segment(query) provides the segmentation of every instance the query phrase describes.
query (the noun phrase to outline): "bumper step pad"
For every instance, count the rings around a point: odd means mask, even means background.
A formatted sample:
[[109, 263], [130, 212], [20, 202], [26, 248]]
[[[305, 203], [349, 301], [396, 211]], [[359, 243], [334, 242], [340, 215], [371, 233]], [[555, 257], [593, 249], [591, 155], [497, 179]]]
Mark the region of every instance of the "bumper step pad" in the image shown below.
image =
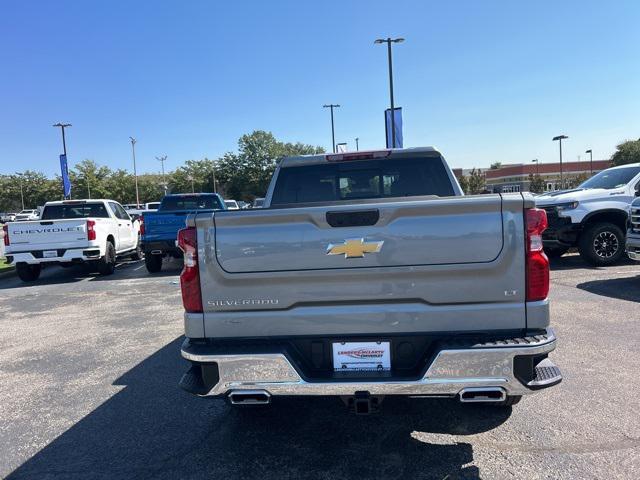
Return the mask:
[[561, 382], [562, 380], [562, 375], [560, 369], [548, 358], [546, 358], [535, 366], [535, 377], [527, 383], [527, 387], [534, 389], [541, 389], [553, 386]]

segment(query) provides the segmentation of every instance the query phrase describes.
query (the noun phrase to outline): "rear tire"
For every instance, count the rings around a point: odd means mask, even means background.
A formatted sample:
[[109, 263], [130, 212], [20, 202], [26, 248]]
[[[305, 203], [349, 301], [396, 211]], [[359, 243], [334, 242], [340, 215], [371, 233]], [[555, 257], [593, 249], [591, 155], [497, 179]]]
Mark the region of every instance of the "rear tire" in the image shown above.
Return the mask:
[[594, 266], [607, 266], [615, 264], [621, 259], [624, 254], [625, 244], [625, 237], [623, 232], [617, 225], [610, 223], [596, 223], [586, 227], [580, 236], [578, 244], [578, 248], [581, 256], [586, 262]]
[[24, 282], [31, 282], [36, 280], [39, 278], [41, 271], [41, 265], [39, 264], [30, 265], [25, 263], [17, 263], [16, 266], [16, 270], [19, 278]]
[[138, 240], [136, 248], [133, 253], [132, 253], [130, 258], [134, 261], [138, 261], [142, 259], [144, 255], [141, 244], [140, 237], [141, 236], [138, 236]]
[[115, 246], [109, 240], [106, 247], [105, 254], [98, 262], [98, 272], [102, 275], [110, 275], [114, 273], [115, 269], [116, 259], [116, 255]]
[[161, 255], [147, 254], [145, 257], [145, 265], [149, 273], [156, 273], [161, 272], [163, 259]]

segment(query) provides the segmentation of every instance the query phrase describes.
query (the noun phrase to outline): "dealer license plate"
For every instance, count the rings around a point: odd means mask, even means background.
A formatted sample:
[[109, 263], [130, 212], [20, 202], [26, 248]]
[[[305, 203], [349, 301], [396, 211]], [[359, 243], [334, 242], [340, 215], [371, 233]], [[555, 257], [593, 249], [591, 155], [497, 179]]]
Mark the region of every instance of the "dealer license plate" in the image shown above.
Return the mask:
[[48, 251], [43, 251], [43, 257], [46, 258], [54, 258], [58, 256], [56, 250], [50, 250]]
[[332, 344], [333, 350], [333, 365], [335, 371], [389, 371], [391, 367], [390, 352], [390, 342], [381, 342], [338, 342]]

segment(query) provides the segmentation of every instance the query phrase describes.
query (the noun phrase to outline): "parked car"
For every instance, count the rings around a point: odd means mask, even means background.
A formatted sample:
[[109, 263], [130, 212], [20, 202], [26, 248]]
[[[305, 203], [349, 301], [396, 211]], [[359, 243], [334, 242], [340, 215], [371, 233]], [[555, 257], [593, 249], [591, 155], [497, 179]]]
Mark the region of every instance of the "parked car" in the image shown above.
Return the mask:
[[36, 220], [41, 217], [40, 216], [39, 211], [36, 209], [25, 209], [27, 210], [22, 210], [22, 211], [15, 215], [15, 217], [13, 221], [19, 222], [20, 221], [27, 221]]
[[146, 267], [149, 273], [155, 273], [161, 270], [164, 257], [169, 256], [178, 258], [182, 256], [180, 251], [176, 244], [178, 230], [184, 227], [187, 215], [193, 212], [211, 212], [225, 209], [225, 203], [219, 195], [214, 193], [199, 193], [195, 194], [175, 194], [165, 196], [161, 202], [159, 209], [142, 215], [142, 241]]
[[0, 222], [5, 223], [15, 221], [16, 213], [12, 213], [6, 212], [1, 214], [0, 215]]
[[524, 396], [561, 382], [561, 372], [548, 356], [557, 343], [549, 322], [549, 263], [542, 251], [542, 233], [546, 225], [546, 211], [536, 208], [532, 195], [525, 193], [465, 197], [443, 156], [433, 148], [414, 148], [284, 158], [277, 167], [265, 199], [265, 209], [190, 215], [177, 237], [185, 262], [181, 280], [186, 336], [181, 355], [192, 363], [180, 385], [196, 395], [228, 398], [235, 405], [267, 404], [276, 395], [332, 395], [345, 397], [358, 414], [375, 411], [383, 395], [456, 397], [461, 401], [513, 405]]
[[640, 198], [636, 198], [631, 205], [630, 209], [628, 227], [626, 241], [626, 251], [630, 259], [640, 262]]
[[225, 205], [227, 210], [240, 210], [240, 207], [237, 201], [235, 200], [224, 200]]
[[6, 256], [9, 263], [14, 263], [19, 277], [26, 282], [36, 280], [39, 276], [43, 265], [57, 263], [66, 266], [76, 263], [89, 263], [94, 265], [101, 274], [108, 275], [114, 272], [117, 257], [126, 255], [138, 260], [141, 255], [139, 235], [139, 223], [132, 220], [120, 204], [112, 200], [102, 200], [90, 199], [49, 202], [45, 204], [41, 218], [36, 221], [12, 222], [4, 226], [5, 235], [4, 239]]
[[255, 198], [252, 204], [252, 208], [262, 208], [264, 203], [264, 198], [257, 198], [259, 197]]
[[559, 257], [572, 247], [577, 247], [582, 258], [591, 265], [605, 266], [614, 264], [624, 256], [625, 236], [629, 205], [640, 192], [640, 163], [609, 168], [597, 174], [574, 189], [554, 192], [536, 198], [536, 205], [547, 212], [549, 226], [543, 235], [544, 249], [548, 257]]

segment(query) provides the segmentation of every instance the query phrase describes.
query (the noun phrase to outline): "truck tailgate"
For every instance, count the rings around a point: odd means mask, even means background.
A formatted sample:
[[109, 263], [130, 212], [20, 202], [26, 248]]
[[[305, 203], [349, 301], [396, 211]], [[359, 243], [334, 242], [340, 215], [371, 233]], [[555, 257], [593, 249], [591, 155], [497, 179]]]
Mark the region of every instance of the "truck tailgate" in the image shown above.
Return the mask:
[[207, 336], [321, 335], [328, 331], [334, 334], [429, 332], [481, 329], [518, 329], [526, 326], [525, 300], [524, 201], [520, 194], [467, 197], [431, 198], [332, 206], [261, 210], [197, 216], [199, 246], [203, 245], [200, 260], [205, 332]]
[[168, 212], [161, 212], [147, 213], [143, 214], [145, 230], [143, 241], [148, 242], [160, 240], [176, 240], [178, 230], [185, 227], [185, 223], [186, 217], [189, 212], [179, 211], [170, 211]]
[[70, 246], [79, 247], [78, 241], [87, 241], [86, 219], [79, 219], [77, 220], [48, 220], [34, 221], [10, 223], [8, 227], [11, 247], [11, 251], [40, 250], [50, 247], [65, 248]]

